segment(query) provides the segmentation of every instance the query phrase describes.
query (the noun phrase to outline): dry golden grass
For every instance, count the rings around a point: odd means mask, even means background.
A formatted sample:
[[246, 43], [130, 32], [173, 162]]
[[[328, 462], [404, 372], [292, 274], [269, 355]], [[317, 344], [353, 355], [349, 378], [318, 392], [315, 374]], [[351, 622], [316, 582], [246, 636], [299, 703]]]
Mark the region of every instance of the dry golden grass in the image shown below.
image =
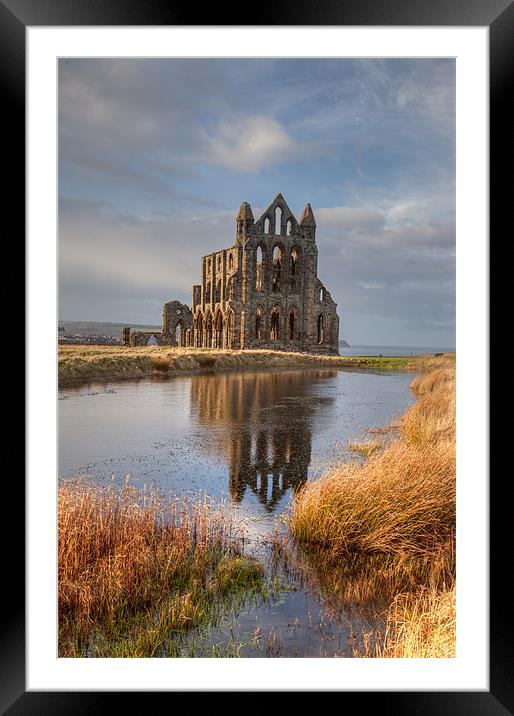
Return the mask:
[[153, 656], [169, 638], [170, 633], [190, 628], [204, 619], [215, 601], [232, 588], [252, 587], [261, 573], [260, 568], [253, 560], [240, 556], [238, 538], [233, 524], [221, 508], [207, 504], [189, 504], [181, 499], [163, 503], [155, 494], [145, 495], [127, 486], [123, 492], [113, 488], [102, 489], [76, 482], [65, 482], [58, 489], [58, 560], [59, 656]]
[[438, 366], [445, 362], [446, 357], [362, 357], [330, 356], [268, 350], [222, 350], [191, 348], [178, 348], [151, 346], [141, 347], [106, 346], [59, 346], [58, 376], [60, 388], [93, 381], [114, 381], [138, 378], [157, 372], [169, 375], [196, 372], [208, 369], [232, 370], [283, 367], [327, 367], [381, 370], [413, 370], [423, 363], [429, 364], [434, 360]]
[[428, 354], [416, 356], [410, 359], [409, 365], [417, 370], [417, 371], [427, 373], [442, 368], [449, 368], [455, 370], [456, 364], [456, 353], [445, 353], [443, 354]]
[[400, 595], [394, 600], [388, 611], [386, 627], [384, 635], [378, 638], [370, 632], [364, 635], [363, 646], [357, 656], [388, 658], [454, 658], [456, 650], [456, 599], [455, 586], [445, 590], [420, 590], [415, 594]]
[[370, 456], [381, 448], [383, 444], [378, 441], [363, 441], [359, 442], [355, 441], [349, 441], [348, 446], [350, 451], [358, 453], [367, 457]]
[[455, 529], [455, 371], [448, 368], [415, 379], [412, 386], [419, 399], [406, 411], [399, 424], [400, 437], [377, 454], [373, 453], [365, 465], [345, 464], [322, 478], [305, 486], [294, 501], [290, 526], [298, 540], [320, 545], [337, 555], [384, 553], [411, 554], [424, 552], [435, 544], [446, 541]]
[[325, 547], [333, 556], [344, 557], [355, 553], [364, 554], [384, 553], [407, 554], [422, 553], [451, 536], [455, 525], [455, 469], [454, 452], [448, 444], [407, 444], [399, 441], [393, 443], [376, 456], [372, 456], [364, 466], [350, 464], [304, 488], [294, 501], [291, 523], [296, 539]]
[[[449, 622], [449, 594], [453, 594], [455, 575], [455, 527], [456, 493], [455, 369], [453, 361], [447, 360], [432, 371], [415, 379], [411, 387], [418, 399], [399, 421], [399, 437], [381, 450], [373, 450], [364, 465], [352, 463], [344, 464], [304, 487], [295, 497], [290, 522], [292, 532], [298, 544], [306, 550], [312, 563], [324, 564], [324, 573], [331, 573], [332, 591], [338, 592], [337, 581], [345, 585], [338, 590], [354, 603], [381, 596], [390, 603], [387, 637], [379, 648], [385, 657], [404, 649], [406, 656], [446, 653], [455, 649], [454, 627]], [[453, 632], [453, 646], [447, 646]]]

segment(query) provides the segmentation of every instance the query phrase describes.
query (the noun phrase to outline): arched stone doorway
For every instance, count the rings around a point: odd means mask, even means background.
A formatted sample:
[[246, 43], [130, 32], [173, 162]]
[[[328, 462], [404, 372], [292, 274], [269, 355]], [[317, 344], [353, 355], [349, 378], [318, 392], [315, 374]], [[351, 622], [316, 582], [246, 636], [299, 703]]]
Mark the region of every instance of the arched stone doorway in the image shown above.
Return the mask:
[[196, 321], [196, 329], [195, 344], [198, 348], [203, 346], [203, 319], [202, 314], [198, 314]]
[[233, 328], [234, 324], [232, 311], [228, 311], [227, 315], [225, 319], [225, 331], [224, 344], [226, 348], [231, 349], [233, 346]]
[[213, 328], [212, 315], [209, 313], [206, 319], [206, 328], [205, 347], [212, 348], [212, 340]]
[[214, 330], [214, 347], [218, 349], [223, 348], [223, 317], [221, 311], [219, 311], [215, 319]]

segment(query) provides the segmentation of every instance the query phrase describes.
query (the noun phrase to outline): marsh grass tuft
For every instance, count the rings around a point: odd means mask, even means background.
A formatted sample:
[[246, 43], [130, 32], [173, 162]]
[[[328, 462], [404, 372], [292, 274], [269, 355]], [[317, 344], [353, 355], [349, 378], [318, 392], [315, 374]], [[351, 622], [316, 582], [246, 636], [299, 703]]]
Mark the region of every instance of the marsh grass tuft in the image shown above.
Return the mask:
[[383, 445], [383, 443], [376, 441], [363, 441], [359, 442], [355, 441], [349, 441], [348, 446], [350, 451], [358, 453], [364, 456], [368, 457], [380, 449]]
[[170, 367], [171, 363], [170, 358], [163, 355], [159, 355], [152, 357], [152, 363], [153, 369], [160, 372], [167, 373]]
[[385, 630], [383, 634], [365, 633], [362, 642], [363, 646], [356, 652], [355, 656], [387, 658], [454, 658], [456, 654], [456, 599], [455, 586], [445, 590], [421, 589], [415, 594], [402, 594], [396, 597], [388, 610]]
[[215, 570], [215, 577], [217, 588], [220, 593], [237, 590], [254, 589], [258, 588], [264, 577], [264, 569], [262, 564], [252, 557], [239, 555], [237, 556], [224, 556], [218, 563]]
[[259, 564], [241, 554], [240, 537], [233, 522], [222, 507], [207, 502], [193, 503], [180, 499], [164, 502], [154, 493], [142, 493], [126, 485], [124, 490], [97, 487], [77, 481], [61, 483], [58, 496], [59, 652], [59, 656], [154, 656], [163, 652], [173, 656], [173, 637], [213, 617], [223, 606], [223, 599], [229, 594], [258, 590], [263, 574]]

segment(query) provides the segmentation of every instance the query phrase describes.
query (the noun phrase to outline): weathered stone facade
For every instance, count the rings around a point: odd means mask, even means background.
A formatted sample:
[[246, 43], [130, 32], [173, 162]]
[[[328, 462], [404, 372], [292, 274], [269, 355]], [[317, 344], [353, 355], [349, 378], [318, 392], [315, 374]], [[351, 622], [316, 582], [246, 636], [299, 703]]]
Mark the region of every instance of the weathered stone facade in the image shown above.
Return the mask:
[[280, 193], [256, 222], [249, 203], [243, 202], [236, 218], [236, 240], [232, 247], [214, 252], [202, 258], [201, 284], [192, 287], [192, 310], [175, 300], [164, 306], [163, 333], [135, 333], [130, 336], [131, 345], [147, 344], [152, 337], [157, 344], [236, 349], [264, 348], [338, 355], [339, 321], [335, 303], [317, 275], [316, 221], [309, 203], [298, 222], [282, 197]]

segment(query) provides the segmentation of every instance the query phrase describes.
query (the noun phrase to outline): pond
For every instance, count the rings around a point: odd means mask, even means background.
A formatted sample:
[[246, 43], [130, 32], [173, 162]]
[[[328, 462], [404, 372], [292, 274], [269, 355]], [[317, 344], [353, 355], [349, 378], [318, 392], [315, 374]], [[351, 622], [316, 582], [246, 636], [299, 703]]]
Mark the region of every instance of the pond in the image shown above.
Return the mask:
[[[245, 527], [249, 543], [261, 541], [282, 522], [281, 516], [287, 509], [293, 491], [342, 459], [348, 458], [348, 441], [368, 438], [367, 429], [389, 425], [412, 401], [409, 386], [413, 374], [323, 370], [270, 371], [217, 373], [99, 385], [59, 391], [59, 428], [58, 461], [60, 480], [82, 475], [105, 485], [115, 476], [122, 482], [127, 474], [135, 487], [156, 486], [162, 494], [198, 496], [206, 495], [232, 503]], [[198, 637], [198, 655], [209, 655], [214, 644], [239, 643], [242, 656], [323, 656], [344, 655], [355, 622], [326, 618], [323, 598], [303, 582], [270, 603], [255, 605], [236, 617], [228, 630], [220, 628]], [[250, 640], [255, 631], [266, 639]]]

